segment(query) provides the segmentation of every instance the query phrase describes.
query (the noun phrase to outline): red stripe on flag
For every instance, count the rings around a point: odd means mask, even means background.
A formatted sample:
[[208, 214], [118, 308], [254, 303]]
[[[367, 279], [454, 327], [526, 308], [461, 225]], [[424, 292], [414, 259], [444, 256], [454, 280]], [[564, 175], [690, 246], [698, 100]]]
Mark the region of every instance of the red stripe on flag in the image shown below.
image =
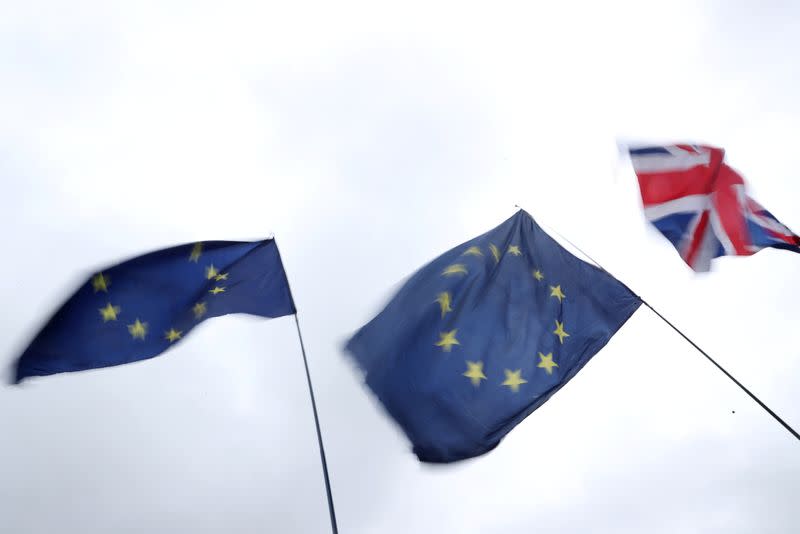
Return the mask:
[[637, 176], [644, 207], [674, 200], [691, 195], [710, 194], [714, 189], [718, 171], [724, 157], [724, 150], [716, 148], [706, 147], [710, 152], [710, 160], [708, 165], [700, 165], [684, 170], [653, 172], [637, 172]]
[[709, 175], [709, 169], [704, 166], [683, 171], [656, 173], [642, 173], [637, 176], [644, 206], [659, 204], [692, 195], [709, 194], [713, 187], [713, 180]]
[[744, 210], [740, 200], [739, 193], [744, 183], [742, 177], [727, 165], [723, 163], [720, 167], [716, 182], [716, 190], [712, 201], [723, 231], [732, 245], [737, 255], [750, 255], [754, 252], [749, 248], [751, 241], [745, 218]]
[[800, 245], [800, 237], [796, 235], [789, 235], [782, 233], [776, 232], [776, 231], [766, 227], [762, 227], [769, 235], [775, 239], [780, 240], [790, 245]]
[[701, 215], [691, 239], [684, 258], [688, 265], [694, 268], [694, 262], [701, 245], [709, 223], [709, 213], [706, 209]]

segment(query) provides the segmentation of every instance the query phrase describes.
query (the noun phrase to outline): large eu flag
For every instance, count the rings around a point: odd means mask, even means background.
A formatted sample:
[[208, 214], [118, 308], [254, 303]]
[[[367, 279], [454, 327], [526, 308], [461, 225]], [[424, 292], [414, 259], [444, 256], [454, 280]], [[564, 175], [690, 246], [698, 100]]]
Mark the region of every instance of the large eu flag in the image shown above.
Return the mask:
[[428, 462], [452, 462], [489, 452], [512, 429], [565, 385], [610, 339], [642, 303], [638, 297], [609, 274], [575, 257], [544, 232], [526, 212], [520, 211], [500, 226], [441, 255], [412, 276], [382, 311], [351, 338], [346, 347], [366, 375], [366, 383], [409, 437], [419, 459]]
[[257, 242], [212, 241], [173, 247], [137, 257], [93, 274], [55, 314], [34, 339], [17, 362], [15, 379], [17, 383], [27, 377], [106, 367], [147, 359], [158, 355], [180, 341], [199, 323], [209, 318], [234, 313], [246, 313], [266, 317], [278, 317], [295, 313], [295, 308], [276, 243], [271, 239]]

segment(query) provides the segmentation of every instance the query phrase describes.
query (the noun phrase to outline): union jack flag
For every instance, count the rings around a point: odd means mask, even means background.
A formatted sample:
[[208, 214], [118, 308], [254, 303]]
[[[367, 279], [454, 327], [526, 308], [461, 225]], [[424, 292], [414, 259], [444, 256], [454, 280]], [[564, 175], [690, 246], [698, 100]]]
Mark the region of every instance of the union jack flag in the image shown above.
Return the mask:
[[780, 222], [770, 213], [746, 194], [745, 184], [742, 176], [724, 162], [724, 149], [700, 145], [678, 144], [678, 145], [631, 148], [629, 153], [639, 184], [646, 218], [673, 244], [687, 264], [696, 271], [709, 271], [712, 258], [728, 255], [748, 256], [766, 247], [782, 248], [800, 252], [800, 238]]

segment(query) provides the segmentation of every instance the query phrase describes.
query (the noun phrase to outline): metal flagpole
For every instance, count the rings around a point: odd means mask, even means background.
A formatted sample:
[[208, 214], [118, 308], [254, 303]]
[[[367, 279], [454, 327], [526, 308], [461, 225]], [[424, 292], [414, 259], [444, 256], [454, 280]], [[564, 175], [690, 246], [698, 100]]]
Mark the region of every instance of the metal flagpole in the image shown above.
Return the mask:
[[[307, 358], [297, 312], [295, 311], [294, 316], [308, 385], [317, 436], [324, 479], [332, 532], [334, 534], [338, 534], [338, 528], [335, 513], [326, 459], [314, 394], [310, 374]], [[287, 285], [290, 289], [290, 294], [292, 294], [288, 278], [286, 274]], [[278, 243], [275, 241], [276, 249]]]
[[653, 312], [668, 325], [679, 334], [699, 352], [703, 355], [715, 366], [738, 386], [778, 422], [796, 438], [800, 441], [800, 434], [796, 431], [748, 389], [727, 371], [708, 354], [704, 351], [693, 341], [642, 298], [637, 296], [641, 302]]
[[[708, 354], [704, 351], [692, 340], [637, 294], [631, 290], [631, 291], [641, 302], [688, 342], [700, 353], [704, 356], [726, 376], [738, 386], [752, 399], [797, 439], [800, 440], [800, 434], [780, 417], [754, 394], [718, 363]], [[614, 276], [588, 254], [567, 238], [548, 225], [545, 225], [554, 233], [560, 237], [585, 256], [599, 268], [617, 280]]]
[[315, 423], [324, 478], [331, 524], [333, 534], [338, 534], [338, 530], [329, 478], [325, 453], [321, 433], [320, 425], [315, 400], [307, 359], [297, 313], [294, 316], [301, 348], [309, 390]]

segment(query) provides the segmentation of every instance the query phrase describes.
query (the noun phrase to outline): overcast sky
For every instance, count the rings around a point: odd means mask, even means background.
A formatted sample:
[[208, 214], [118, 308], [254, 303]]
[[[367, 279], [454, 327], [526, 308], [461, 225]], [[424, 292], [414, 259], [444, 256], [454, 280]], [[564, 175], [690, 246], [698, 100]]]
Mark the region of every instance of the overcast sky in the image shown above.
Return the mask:
[[[790, 423], [800, 428], [800, 352], [797, 341], [800, 257], [780, 250], [717, 261], [709, 275], [693, 275], [666, 241], [644, 223], [632, 170], [616, 151], [619, 140], [691, 140], [724, 146], [731, 164], [749, 179], [752, 195], [791, 228], [798, 230], [800, 10], [793, 2], [537, 3], [471, 8], [462, 2], [344, 3], [127, 2], [6, 2], [0, 17], [0, 290], [0, 363], [9, 366], [55, 307], [95, 268], [156, 248], [197, 240], [277, 238], [298, 307], [317, 397], [341, 533], [797, 532], [800, 479], [800, 444], [648, 310], [642, 308], [576, 378], [484, 457], [450, 466], [420, 465], [403, 435], [374, 401], [340, 348], [347, 337], [377, 312], [401, 281], [432, 257], [503, 222], [520, 205], [577, 244], [676, 323]], [[206, 322], [174, 350], [152, 360], [126, 366], [32, 380], [20, 387], [0, 386], [0, 533], [327, 532], [329, 524], [312, 415], [293, 320], [230, 316]]]

